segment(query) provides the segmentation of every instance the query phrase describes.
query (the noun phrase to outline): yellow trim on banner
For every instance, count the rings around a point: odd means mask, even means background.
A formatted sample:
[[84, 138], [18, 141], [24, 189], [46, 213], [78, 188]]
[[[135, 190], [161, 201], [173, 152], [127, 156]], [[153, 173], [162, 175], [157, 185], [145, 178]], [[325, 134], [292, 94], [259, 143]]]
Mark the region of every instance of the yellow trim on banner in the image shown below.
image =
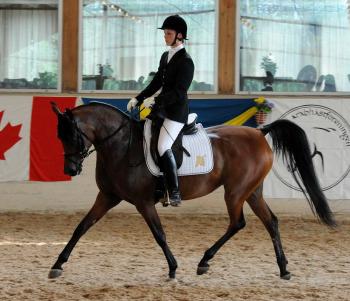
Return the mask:
[[[230, 120], [225, 122], [224, 124], [227, 125], [237, 126], [242, 125], [251, 118], [258, 112], [258, 108], [256, 106], [249, 108], [249, 109], [241, 114]], [[259, 97], [253, 100], [258, 104], [264, 103], [265, 102], [265, 98], [263, 97]]]
[[228, 125], [237, 126], [242, 125], [248, 120], [255, 115], [258, 110], [255, 106], [253, 107], [252, 107], [243, 113], [228, 121], [223, 124]]
[[[258, 110], [255, 106], [249, 109], [241, 114], [232, 119], [225, 122], [224, 124], [227, 125], [237, 126], [242, 125], [256, 114]], [[148, 116], [151, 111], [149, 108], [145, 108], [143, 104], [141, 104], [140, 109], [141, 110], [140, 115], [140, 119], [143, 120]], [[262, 104], [265, 100], [265, 97], [260, 97], [253, 100], [258, 104]]]

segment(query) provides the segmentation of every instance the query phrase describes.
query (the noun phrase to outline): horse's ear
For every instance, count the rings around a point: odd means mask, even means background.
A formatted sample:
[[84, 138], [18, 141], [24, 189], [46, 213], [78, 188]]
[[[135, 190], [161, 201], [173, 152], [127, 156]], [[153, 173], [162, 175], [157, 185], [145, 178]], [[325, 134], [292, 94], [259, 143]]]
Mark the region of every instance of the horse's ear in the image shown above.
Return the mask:
[[55, 102], [50, 102], [51, 106], [51, 107], [53, 111], [57, 116], [62, 115], [62, 114], [57, 105]]

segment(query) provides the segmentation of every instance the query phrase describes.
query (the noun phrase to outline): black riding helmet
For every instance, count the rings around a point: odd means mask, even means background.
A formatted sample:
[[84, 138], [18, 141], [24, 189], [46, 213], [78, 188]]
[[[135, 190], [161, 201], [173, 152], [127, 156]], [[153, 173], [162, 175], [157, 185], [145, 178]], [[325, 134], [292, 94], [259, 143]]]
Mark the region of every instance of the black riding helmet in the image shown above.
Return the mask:
[[158, 28], [159, 29], [163, 30], [166, 29], [170, 29], [176, 31], [176, 37], [173, 44], [175, 44], [175, 42], [177, 38], [177, 34], [180, 33], [181, 33], [183, 37], [183, 41], [187, 39], [187, 25], [184, 19], [178, 15], [173, 15], [168, 17], [164, 20], [162, 27]]

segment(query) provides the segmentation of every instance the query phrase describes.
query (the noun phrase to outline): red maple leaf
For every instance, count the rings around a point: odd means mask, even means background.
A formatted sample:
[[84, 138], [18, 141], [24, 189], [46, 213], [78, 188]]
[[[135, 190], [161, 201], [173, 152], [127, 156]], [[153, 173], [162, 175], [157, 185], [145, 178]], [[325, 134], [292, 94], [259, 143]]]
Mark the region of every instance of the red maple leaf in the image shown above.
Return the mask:
[[[10, 123], [6, 123], [8, 124], [1, 130], [0, 131], [0, 160], [5, 160], [5, 156], [4, 155], [6, 151], [7, 151], [20, 140], [22, 139], [19, 135], [20, 129], [21, 131], [22, 124], [17, 125], [13, 127]], [[4, 112], [4, 111], [0, 111], [0, 125]]]

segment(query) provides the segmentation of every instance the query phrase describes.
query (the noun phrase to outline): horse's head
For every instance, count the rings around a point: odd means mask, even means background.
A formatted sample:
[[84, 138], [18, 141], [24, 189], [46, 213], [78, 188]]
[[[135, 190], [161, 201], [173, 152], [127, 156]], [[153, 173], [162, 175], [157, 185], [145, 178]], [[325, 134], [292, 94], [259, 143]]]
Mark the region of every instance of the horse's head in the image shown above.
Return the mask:
[[64, 173], [68, 175], [73, 176], [80, 174], [82, 167], [83, 160], [89, 155], [89, 149], [92, 143], [88, 137], [84, 132], [84, 129], [78, 127], [77, 121], [72, 111], [68, 109], [63, 113], [59, 110], [56, 103], [52, 102], [51, 104], [53, 112], [57, 115], [58, 121], [57, 134], [63, 146], [64, 152]]

